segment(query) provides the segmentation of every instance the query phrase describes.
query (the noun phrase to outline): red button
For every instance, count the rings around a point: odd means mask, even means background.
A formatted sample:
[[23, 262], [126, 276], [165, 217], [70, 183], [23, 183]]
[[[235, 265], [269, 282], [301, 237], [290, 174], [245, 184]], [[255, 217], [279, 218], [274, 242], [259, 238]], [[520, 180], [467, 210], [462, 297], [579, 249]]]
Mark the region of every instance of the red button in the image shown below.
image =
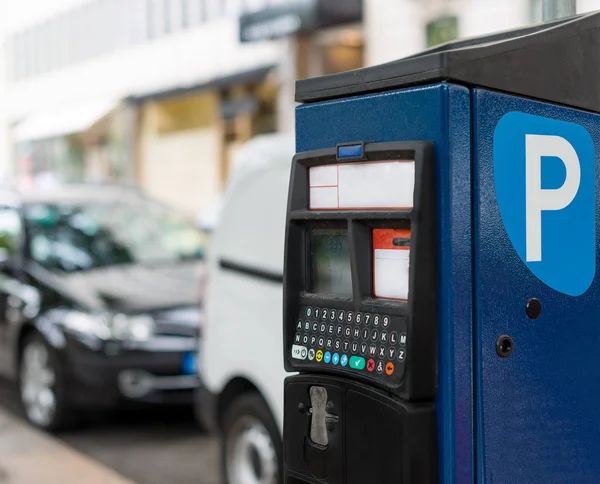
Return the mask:
[[373, 372], [375, 368], [375, 362], [373, 359], [369, 359], [367, 363], [367, 369], [369, 372]]

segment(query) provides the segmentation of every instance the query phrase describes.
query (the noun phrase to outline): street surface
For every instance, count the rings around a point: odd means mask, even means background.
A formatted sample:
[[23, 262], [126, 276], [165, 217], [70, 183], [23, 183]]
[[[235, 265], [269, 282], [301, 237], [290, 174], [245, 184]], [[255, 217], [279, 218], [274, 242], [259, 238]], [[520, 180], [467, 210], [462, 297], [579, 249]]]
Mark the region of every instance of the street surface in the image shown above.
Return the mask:
[[[125, 478], [132, 480], [137, 484], [219, 484], [218, 459], [218, 445], [216, 441], [203, 435], [196, 426], [191, 409], [182, 408], [125, 412], [99, 417], [88, 423], [82, 428], [59, 435], [63, 442], [109, 467]], [[0, 407], [12, 414], [23, 418], [18, 403], [18, 396], [13, 385], [0, 378]], [[73, 483], [81, 482], [76, 479]]]

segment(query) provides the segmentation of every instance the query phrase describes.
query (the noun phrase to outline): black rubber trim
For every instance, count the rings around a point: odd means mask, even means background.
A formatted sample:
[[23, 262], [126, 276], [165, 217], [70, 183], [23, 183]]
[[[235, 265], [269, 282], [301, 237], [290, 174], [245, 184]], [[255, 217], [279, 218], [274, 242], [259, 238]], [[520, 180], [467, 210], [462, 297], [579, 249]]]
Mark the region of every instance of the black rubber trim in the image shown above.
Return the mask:
[[219, 266], [223, 269], [233, 271], [247, 276], [256, 278], [276, 283], [283, 284], [283, 274], [273, 272], [266, 270], [248, 266], [227, 260], [221, 259], [219, 262]]

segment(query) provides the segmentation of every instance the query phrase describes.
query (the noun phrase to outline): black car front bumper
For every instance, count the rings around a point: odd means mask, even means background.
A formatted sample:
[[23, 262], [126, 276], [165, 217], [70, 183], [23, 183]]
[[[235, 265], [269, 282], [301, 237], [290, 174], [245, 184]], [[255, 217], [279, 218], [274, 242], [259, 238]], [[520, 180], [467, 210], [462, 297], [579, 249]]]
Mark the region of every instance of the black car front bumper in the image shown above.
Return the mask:
[[69, 400], [78, 407], [111, 408], [125, 402], [153, 404], [192, 404], [194, 400], [194, 391], [199, 387], [199, 379], [195, 370], [191, 371], [188, 359], [197, 357], [197, 339], [189, 337], [157, 337], [145, 343], [129, 344], [110, 342], [104, 343], [100, 349], [93, 349], [75, 340], [69, 340], [65, 354], [68, 361], [67, 387]]

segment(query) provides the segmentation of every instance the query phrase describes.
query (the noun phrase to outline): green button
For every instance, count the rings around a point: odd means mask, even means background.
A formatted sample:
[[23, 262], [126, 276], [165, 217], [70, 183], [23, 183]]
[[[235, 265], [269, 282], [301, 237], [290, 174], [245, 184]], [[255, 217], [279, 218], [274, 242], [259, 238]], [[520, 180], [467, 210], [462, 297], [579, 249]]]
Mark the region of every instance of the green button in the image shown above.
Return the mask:
[[349, 366], [354, 369], [361, 370], [365, 368], [365, 360], [363, 357], [353, 356], [350, 359], [350, 361]]

